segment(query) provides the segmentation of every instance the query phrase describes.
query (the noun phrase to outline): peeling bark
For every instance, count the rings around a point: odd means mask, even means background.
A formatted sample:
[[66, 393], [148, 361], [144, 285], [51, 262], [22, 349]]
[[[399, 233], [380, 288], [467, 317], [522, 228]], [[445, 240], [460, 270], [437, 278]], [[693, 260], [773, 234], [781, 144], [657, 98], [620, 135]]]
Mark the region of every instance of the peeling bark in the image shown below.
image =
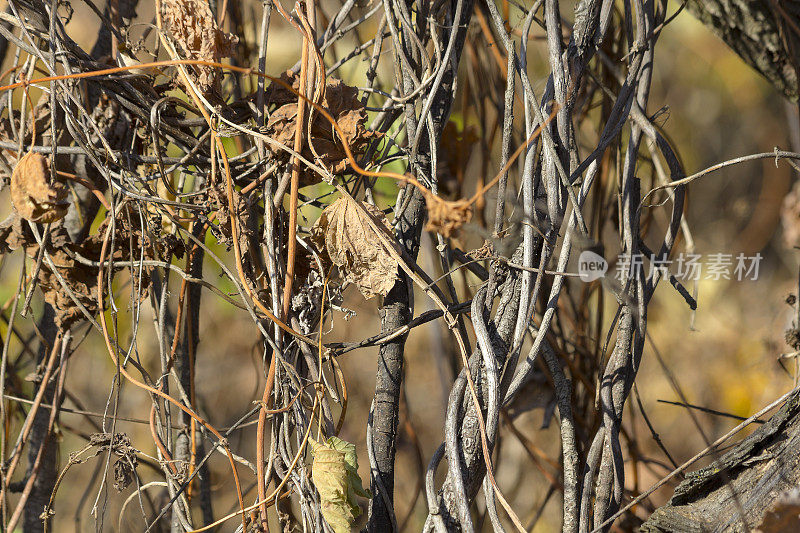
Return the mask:
[[765, 514], [781, 495], [800, 484], [800, 392], [796, 392], [770, 420], [724, 455], [707, 467], [692, 473], [677, 487], [669, 503], [655, 511], [641, 529], [644, 533], [667, 532], [692, 532], [749, 531], [759, 526]]

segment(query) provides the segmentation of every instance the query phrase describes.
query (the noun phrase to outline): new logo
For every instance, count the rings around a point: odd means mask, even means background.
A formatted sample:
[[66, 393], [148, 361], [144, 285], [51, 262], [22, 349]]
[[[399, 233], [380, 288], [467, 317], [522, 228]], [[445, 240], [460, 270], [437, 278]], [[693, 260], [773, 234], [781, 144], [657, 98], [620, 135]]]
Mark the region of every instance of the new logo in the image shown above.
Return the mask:
[[594, 252], [589, 250], [585, 250], [580, 254], [579, 258], [578, 273], [582, 281], [586, 282], [590, 282], [605, 276], [608, 269], [608, 263], [603, 257]]

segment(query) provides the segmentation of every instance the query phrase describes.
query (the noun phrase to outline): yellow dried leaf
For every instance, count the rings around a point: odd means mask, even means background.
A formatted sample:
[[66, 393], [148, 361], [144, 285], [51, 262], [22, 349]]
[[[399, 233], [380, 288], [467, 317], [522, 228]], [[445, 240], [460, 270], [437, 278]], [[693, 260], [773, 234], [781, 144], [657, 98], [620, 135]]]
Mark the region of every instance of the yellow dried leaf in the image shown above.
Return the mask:
[[[238, 41], [237, 37], [221, 30], [206, 0], [162, 0], [163, 21], [185, 58], [215, 62], [219, 62], [224, 57], [231, 56]], [[206, 92], [215, 84], [216, 68], [202, 66], [192, 67], [193, 77], [202, 92]]]
[[[388, 237], [393, 239], [392, 233], [384, 213], [374, 206], [363, 202], [357, 202], [348, 196], [343, 196], [325, 209], [311, 230], [313, 240], [320, 250], [326, 252], [332, 263], [336, 265], [345, 281], [355, 284], [366, 299], [371, 298], [377, 294], [386, 295], [394, 286], [397, 276], [398, 262], [382, 242], [373, 225], [377, 226]], [[371, 217], [371, 221], [365, 217]]]
[[12, 173], [11, 182], [11, 196], [12, 202], [20, 217], [36, 223], [50, 223], [62, 219], [68, 211], [67, 190], [65, 186], [59, 182], [50, 183], [50, 168], [48, 159], [41, 154], [29, 152], [20, 159]]
[[313, 457], [312, 470], [312, 480], [320, 496], [323, 516], [335, 533], [346, 533], [350, 532], [352, 524], [362, 512], [357, 503], [357, 497], [371, 498], [370, 491], [363, 488], [362, 482], [357, 472], [358, 466], [356, 450], [354, 445], [336, 437], [331, 437], [321, 444], [311, 439], [311, 448]]

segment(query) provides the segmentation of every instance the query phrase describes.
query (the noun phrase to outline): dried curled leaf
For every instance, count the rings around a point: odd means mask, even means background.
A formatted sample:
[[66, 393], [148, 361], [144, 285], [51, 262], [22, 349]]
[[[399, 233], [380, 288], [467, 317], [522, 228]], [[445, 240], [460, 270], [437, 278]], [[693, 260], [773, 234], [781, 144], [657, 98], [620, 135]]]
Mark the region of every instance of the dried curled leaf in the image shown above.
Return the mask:
[[[55, 312], [55, 324], [64, 331], [78, 321], [84, 319], [84, 309], [91, 315], [98, 313], [98, 267], [75, 260], [78, 255], [92, 262], [99, 261], [103, 243], [110, 219], [105, 219], [94, 233], [81, 242], [73, 242], [62, 222], [52, 225], [46, 248], [49, 258], [38, 271], [37, 286], [42, 293], [46, 302], [52, 306]], [[119, 263], [141, 259], [150, 260], [175, 255], [180, 258], [183, 254], [182, 242], [171, 235], [162, 235], [151, 239], [151, 233], [142, 229], [138, 215], [127, 206], [122, 209], [114, 227], [113, 248], [107, 251], [106, 259], [114, 259], [114, 273], [126, 268]], [[15, 215], [0, 224], [0, 253], [8, 253], [21, 249], [29, 258], [37, 258], [40, 249], [29, 224]], [[145, 297], [150, 283], [150, 272], [152, 267], [145, 266], [141, 271], [135, 267], [129, 270], [137, 297]]]
[[[22, 114], [16, 109], [0, 118], [0, 141], [17, 145], [20, 141], [19, 136], [24, 132], [23, 144], [35, 144], [39, 142], [46, 145], [50, 135], [51, 119], [49, 105], [49, 93], [44, 92], [37, 102], [32, 112], [26, 114], [23, 128]], [[9, 177], [17, 161], [16, 153], [9, 150], [3, 154], [4, 164], [0, 164], [0, 176]], [[7, 164], [9, 171], [4, 172]], [[37, 139], [33, 137], [36, 132]]]
[[[358, 89], [347, 85], [338, 79], [328, 78], [323, 99], [321, 103], [336, 121], [340, 128], [344, 137], [356, 158], [364, 152], [368, 144], [377, 134], [366, 127], [367, 113], [358, 98]], [[343, 174], [349, 169], [349, 163], [342, 142], [330, 122], [318, 112], [314, 111], [311, 129], [311, 142], [313, 149], [305, 141], [302, 155], [308, 160], [315, 161], [329, 170], [332, 174]], [[293, 146], [297, 120], [297, 96], [283, 86], [273, 83], [269, 93], [270, 103], [279, 106], [271, 115], [267, 125], [267, 134], [288, 148]], [[312, 171], [303, 171], [301, 176], [302, 185], [308, 185], [319, 182], [321, 178]], [[294, 74], [288, 71], [281, 76], [282, 81], [299, 91], [299, 78]], [[279, 148], [269, 145], [274, 157], [288, 162], [290, 155]]]
[[[163, 22], [171, 33], [185, 58], [190, 59], [218, 62], [224, 57], [231, 56], [238, 39], [235, 35], [229, 34], [221, 30], [206, 0], [162, 0]], [[193, 80], [199, 87], [201, 91], [206, 92], [212, 88], [216, 80], [216, 71], [213, 67], [196, 66], [191, 69], [193, 73]]]
[[357, 202], [348, 196], [342, 196], [323, 211], [311, 230], [312, 239], [319, 249], [327, 254], [331, 262], [339, 268], [339, 273], [344, 280], [355, 284], [367, 300], [378, 294], [386, 295], [394, 286], [397, 275], [398, 262], [386, 248], [370, 222], [364, 215], [365, 210], [373, 223], [391, 238], [391, 231], [384, 213], [374, 206], [363, 202]]
[[472, 203], [466, 200], [446, 201], [425, 190], [425, 196], [428, 213], [428, 221], [426, 227], [426, 231], [431, 231], [440, 233], [444, 237], [449, 238], [454, 234], [465, 224], [470, 221], [472, 214]]
[[336, 437], [329, 437], [326, 442], [321, 443], [311, 440], [311, 448], [313, 457], [312, 470], [312, 480], [320, 496], [323, 516], [335, 533], [349, 533], [352, 525], [356, 518], [361, 514], [361, 510], [357, 503], [357, 497], [371, 498], [370, 491], [363, 488], [362, 483], [357, 471], [358, 465], [355, 445]]
[[42, 223], [52, 223], [64, 217], [68, 211], [67, 190], [65, 186], [59, 182], [50, 183], [50, 168], [48, 159], [41, 154], [29, 152], [20, 159], [12, 173], [11, 184], [11, 196], [12, 202], [20, 217], [33, 222]]

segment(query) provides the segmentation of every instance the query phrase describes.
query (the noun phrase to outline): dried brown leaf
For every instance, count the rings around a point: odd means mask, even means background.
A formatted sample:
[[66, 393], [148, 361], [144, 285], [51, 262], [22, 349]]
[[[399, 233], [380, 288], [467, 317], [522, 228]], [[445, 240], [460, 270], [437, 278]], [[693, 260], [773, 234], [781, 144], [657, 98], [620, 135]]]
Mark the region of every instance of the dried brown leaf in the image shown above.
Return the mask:
[[[238, 40], [236, 36], [225, 32], [220, 29], [207, 1], [203, 0], [162, 0], [163, 19], [165, 26], [171, 33], [185, 58], [190, 59], [218, 62], [224, 57], [232, 56]], [[216, 68], [195, 65], [192, 69], [194, 79], [201, 91], [208, 92], [214, 85], [216, 81]]]
[[[79, 243], [72, 243], [61, 221], [50, 227], [50, 235], [46, 249], [56, 272], [51, 269], [50, 262], [44, 262], [38, 271], [37, 284], [45, 299], [55, 310], [55, 323], [61, 329], [67, 329], [74, 323], [84, 318], [80, 305], [93, 315], [98, 311], [97, 298], [97, 283], [98, 267], [75, 260], [78, 255], [93, 262], [99, 261], [104, 237], [109, 223], [107, 218], [99, 227], [96, 233]], [[153, 240], [138, 225], [139, 217], [123, 210], [122, 215], [115, 223], [114, 247], [108, 255], [116, 262], [144, 259], [153, 259], [170, 254], [182, 255], [184, 250], [167, 235]], [[8, 253], [21, 248], [28, 257], [36, 258], [40, 249], [28, 223], [16, 215], [0, 223], [0, 253]], [[135, 268], [128, 272], [134, 277], [134, 286], [141, 289], [141, 297], [145, 295], [150, 282], [149, 274], [151, 267], [144, 267], [139, 278], [139, 269]], [[114, 271], [118, 272], [125, 267], [115, 265]], [[66, 289], [58, 278], [64, 281]]]
[[[377, 294], [385, 295], [391, 290], [395, 283], [399, 263], [385, 246], [371, 223], [375, 224], [382, 231], [391, 238], [391, 229], [383, 212], [375, 206], [361, 202], [357, 202], [348, 196], [343, 196], [326, 208], [312, 228], [312, 239], [339, 269], [341, 277], [346, 281], [356, 285], [365, 298], [369, 299]], [[366, 218], [364, 211], [372, 220]]]
[[455, 234], [463, 225], [470, 221], [472, 214], [472, 205], [468, 200], [446, 201], [441, 199], [426, 190], [425, 195], [428, 214], [428, 221], [426, 227], [426, 231], [431, 231], [440, 233], [444, 237], [448, 238]]
[[[255, 220], [252, 214], [252, 209], [246, 197], [233, 190], [233, 202], [235, 207], [238, 232], [239, 247], [243, 257], [247, 257], [250, 253], [251, 241], [256, 233]], [[233, 243], [231, 222], [227, 194], [223, 185], [210, 190], [209, 194], [210, 206], [215, 207], [220, 232], [217, 239], [219, 243], [231, 249]]]
[[[358, 98], [358, 89], [347, 85], [338, 79], [328, 78], [322, 105], [338, 123], [343, 135], [355, 157], [363, 154], [369, 143], [377, 134], [366, 127], [367, 113]], [[305, 142], [302, 154], [306, 159], [313, 160], [327, 168], [334, 174], [343, 174], [349, 169], [350, 165], [339, 135], [329, 121], [319, 112], [314, 111], [311, 129], [311, 141], [313, 149]], [[279, 106], [271, 115], [267, 125], [267, 133], [278, 142], [289, 147], [293, 146], [297, 120], [297, 96], [280, 84], [274, 83], [270, 86], [270, 103]], [[318, 175], [312, 171], [302, 171], [301, 176], [301, 185], [317, 184], [320, 180]], [[282, 75], [281, 80], [296, 89], [300, 86], [296, 75], [288, 71]], [[288, 162], [290, 155], [284, 150], [271, 146], [270, 149], [276, 158]]]
[[24, 219], [39, 223], [51, 223], [61, 219], [66, 215], [69, 205], [67, 198], [67, 189], [63, 184], [56, 181], [50, 184], [50, 168], [48, 159], [41, 154], [29, 152], [20, 159], [12, 173], [11, 184], [11, 196], [12, 202], [19, 215]]

